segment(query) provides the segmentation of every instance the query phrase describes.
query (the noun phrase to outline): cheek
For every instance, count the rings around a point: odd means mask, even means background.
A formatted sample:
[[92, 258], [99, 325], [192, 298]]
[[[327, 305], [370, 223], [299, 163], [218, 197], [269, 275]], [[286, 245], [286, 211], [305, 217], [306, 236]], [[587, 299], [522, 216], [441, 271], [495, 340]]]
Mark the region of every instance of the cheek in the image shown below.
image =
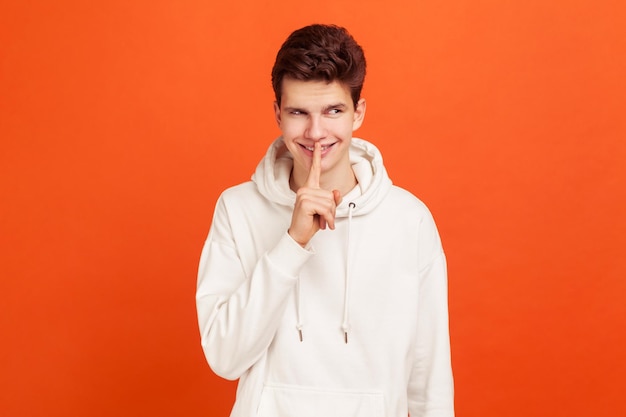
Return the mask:
[[302, 134], [302, 128], [298, 122], [291, 120], [287, 121], [283, 120], [283, 121], [280, 125], [280, 129], [284, 138], [291, 138], [299, 136]]
[[353, 125], [352, 120], [341, 120], [333, 126], [333, 131], [337, 137], [344, 139], [351, 138], [353, 130]]

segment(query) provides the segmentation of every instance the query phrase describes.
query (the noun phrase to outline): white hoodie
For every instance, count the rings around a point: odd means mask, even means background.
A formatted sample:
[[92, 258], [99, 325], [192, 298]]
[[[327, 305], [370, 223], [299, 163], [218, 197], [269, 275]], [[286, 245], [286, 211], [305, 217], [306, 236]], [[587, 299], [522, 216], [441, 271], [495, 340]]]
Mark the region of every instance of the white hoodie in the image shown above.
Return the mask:
[[196, 297], [202, 344], [207, 360], [215, 373], [227, 379], [239, 379], [236, 401], [230, 417], [407, 417], [449, 417], [453, 416], [453, 386], [449, 346], [446, 263], [436, 227], [428, 209], [410, 193], [392, 184], [383, 165], [380, 153], [371, 143], [353, 138], [349, 155], [359, 184], [345, 196], [336, 211], [336, 230], [320, 230], [305, 249], [287, 235], [296, 195], [288, 186], [293, 160], [279, 137], [270, 147], [250, 181], [226, 190], [217, 201], [212, 225], [201, 256]]

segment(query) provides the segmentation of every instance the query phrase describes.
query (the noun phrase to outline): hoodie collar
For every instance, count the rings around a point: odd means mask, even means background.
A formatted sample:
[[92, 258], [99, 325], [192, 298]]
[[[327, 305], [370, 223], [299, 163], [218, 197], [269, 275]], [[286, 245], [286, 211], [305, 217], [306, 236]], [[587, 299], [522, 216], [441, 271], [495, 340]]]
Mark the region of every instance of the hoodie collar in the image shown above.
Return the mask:
[[[368, 213], [380, 203], [391, 187], [392, 183], [385, 169], [380, 151], [372, 144], [362, 139], [352, 138], [350, 149], [350, 160], [358, 183], [356, 187], [344, 196], [336, 212], [336, 217], [347, 217], [350, 203], [354, 204], [352, 215], [356, 216]], [[296, 196], [289, 186], [289, 179], [293, 165], [293, 158], [284, 144], [281, 136], [272, 143], [263, 159], [259, 163], [251, 180], [256, 184], [259, 191], [265, 198], [277, 204], [293, 207]]]

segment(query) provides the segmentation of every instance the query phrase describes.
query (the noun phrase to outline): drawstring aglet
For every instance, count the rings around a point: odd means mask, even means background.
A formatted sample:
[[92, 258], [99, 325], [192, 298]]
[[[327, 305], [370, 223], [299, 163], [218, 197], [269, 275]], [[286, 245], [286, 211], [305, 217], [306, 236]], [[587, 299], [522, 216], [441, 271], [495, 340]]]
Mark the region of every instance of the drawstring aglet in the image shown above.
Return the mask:
[[298, 329], [299, 336], [300, 342], [303, 342], [303, 334], [301, 329]]
[[345, 344], [349, 343], [348, 342], [348, 335], [347, 331], [344, 331], [344, 336]]

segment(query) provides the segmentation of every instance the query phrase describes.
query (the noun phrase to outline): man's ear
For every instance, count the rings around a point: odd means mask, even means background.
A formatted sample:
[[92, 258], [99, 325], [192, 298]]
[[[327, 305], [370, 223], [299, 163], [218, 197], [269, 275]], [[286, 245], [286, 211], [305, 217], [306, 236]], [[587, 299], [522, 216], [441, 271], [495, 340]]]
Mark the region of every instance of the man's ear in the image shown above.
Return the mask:
[[273, 102], [274, 106], [275, 118], [278, 125], [280, 128], [281, 122], [281, 113], [279, 104], [275, 101]]
[[353, 131], [357, 130], [362, 124], [365, 116], [366, 110], [366, 100], [362, 97], [357, 103], [356, 107], [355, 108], [353, 126]]

